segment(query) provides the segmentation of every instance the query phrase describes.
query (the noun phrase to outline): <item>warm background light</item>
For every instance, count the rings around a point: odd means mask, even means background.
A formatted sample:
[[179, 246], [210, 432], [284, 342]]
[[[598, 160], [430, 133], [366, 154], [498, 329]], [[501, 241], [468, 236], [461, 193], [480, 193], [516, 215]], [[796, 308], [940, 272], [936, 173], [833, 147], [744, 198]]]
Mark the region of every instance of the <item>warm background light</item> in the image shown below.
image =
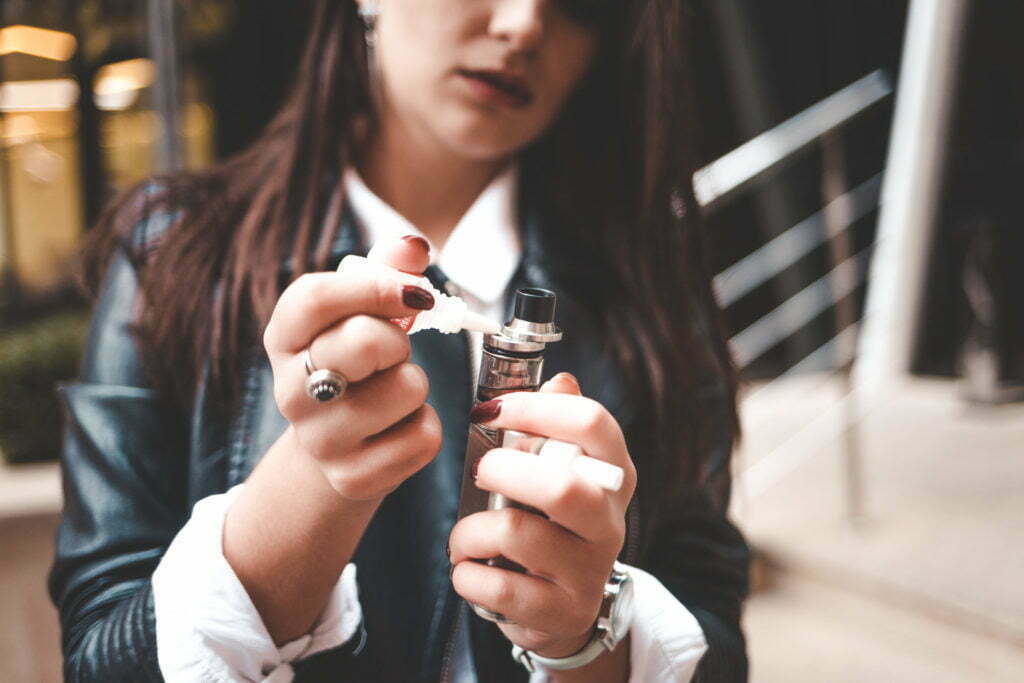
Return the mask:
[[139, 58], [105, 65], [98, 70], [93, 87], [96, 106], [101, 110], [114, 111], [126, 109], [136, 101], [141, 90], [153, 84], [155, 76], [155, 68], [151, 59]]
[[28, 81], [14, 81], [0, 84], [0, 112], [47, 111], [61, 111], [70, 109], [76, 105], [79, 92], [78, 83], [69, 78]]
[[15, 53], [21, 53], [37, 57], [58, 61], [66, 61], [74, 54], [77, 44], [75, 37], [69, 33], [24, 25], [14, 25], [0, 29], [0, 56]]

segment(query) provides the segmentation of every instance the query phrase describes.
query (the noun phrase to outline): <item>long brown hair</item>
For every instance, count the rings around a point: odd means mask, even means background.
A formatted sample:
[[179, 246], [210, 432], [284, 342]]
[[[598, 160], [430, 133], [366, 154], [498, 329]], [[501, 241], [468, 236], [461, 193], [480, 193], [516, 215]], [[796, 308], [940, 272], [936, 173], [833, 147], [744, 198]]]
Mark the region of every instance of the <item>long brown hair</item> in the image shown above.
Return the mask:
[[[593, 318], [601, 325], [625, 378], [636, 421], [629, 441], [641, 475], [640, 498], [649, 512], [666, 511], [662, 503], [677, 502], [708, 474], [711, 442], [738, 435], [735, 376], [711, 290], [698, 209], [691, 184], [698, 129], [693, 68], [688, 52], [688, 11], [681, 0], [606, 3], [601, 50], [590, 71], [549, 130], [520, 154], [524, 188], [549, 217], [543, 238], [548, 256], [584, 249], [575, 268], [547, 259], [569, 287], [583, 291]], [[155, 384], [182, 407], [187, 406], [206, 364], [211, 389], [232, 406], [245, 347], [265, 327], [281, 290], [301, 272], [324, 269], [345, 202], [338, 182], [323, 182], [354, 161], [357, 119], [371, 111], [363, 26], [353, 1], [320, 0], [315, 8], [311, 34], [292, 90], [280, 112], [250, 148], [205, 172], [157, 180], [123, 197], [106, 211], [87, 251], [87, 280], [95, 291], [112, 253], [123, 244], [137, 265], [143, 301], [138, 327], [143, 354]], [[172, 226], [153, 235], [137, 235], [141, 219], [163, 211]]]

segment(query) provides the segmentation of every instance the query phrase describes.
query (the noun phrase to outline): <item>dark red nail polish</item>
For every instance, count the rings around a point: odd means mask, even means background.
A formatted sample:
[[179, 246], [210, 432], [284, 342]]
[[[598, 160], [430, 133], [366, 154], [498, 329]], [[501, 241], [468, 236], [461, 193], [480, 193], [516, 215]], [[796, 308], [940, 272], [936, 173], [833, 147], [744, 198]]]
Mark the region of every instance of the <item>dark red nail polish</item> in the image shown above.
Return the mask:
[[401, 237], [402, 240], [410, 244], [414, 244], [422, 249], [425, 253], [429, 253], [430, 249], [429, 243], [425, 238], [415, 235], [409, 234]]
[[499, 415], [501, 407], [501, 399], [493, 399], [488, 401], [480, 403], [473, 407], [470, 414], [471, 421], [475, 423], [481, 423], [490, 421], [494, 419]]
[[471, 468], [471, 475], [474, 480], [476, 480], [478, 476], [478, 471], [480, 463], [484, 456], [479, 456], [474, 462]]
[[435, 302], [434, 298], [430, 292], [422, 288], [412, 285], [404, 285], [402, 288], [402, 301], [408, 307], [420, 310], [428, 310], [433, 308]]

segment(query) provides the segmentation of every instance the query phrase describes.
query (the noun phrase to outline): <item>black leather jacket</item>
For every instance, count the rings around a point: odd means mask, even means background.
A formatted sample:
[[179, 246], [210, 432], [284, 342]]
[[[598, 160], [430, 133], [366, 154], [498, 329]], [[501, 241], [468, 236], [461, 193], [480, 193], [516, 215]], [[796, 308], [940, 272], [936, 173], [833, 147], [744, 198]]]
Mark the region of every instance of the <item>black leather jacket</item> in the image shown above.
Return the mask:
[[[273, 400], [271, 371], [259, 340], [252, 339], [240, 407], [231, 420], [216, 419], [203, 385], [187, 415], [169, 408], [144, 376], [131, 327], [137, 284], [135, 270], [123, 250], [113, 261], [96, 308], [79, 381], [60, 387], [67, 411], [62, 461], [65, 503], [49, 590], [61, 614], [67, 681], [161, 681], [156, 655], [155, 622], [150, 577], [196, 501], [243, 481], [286, 425]], [[386, 498], [366, 532], [354, 559], [358, 566], [360, 598], [364, 614], [363, 633], [342, 647], [316, 655], [295, 666], [297, 681], [438, 681], [447, 662], [459, 601], [450, 584], [446, 545], [456, 515], [471, 397], [471, 381], [465, 337], [425, 332], [412, 336], [413, 360], [423, 366], [431, 381], [429, 400], [443, 422], [444, 442], [438, 458]], [[698, 618], [710, 646], [697, 675], [707, 681], [746, 681], [747, 661], [739, 623], [741, 602], [746, 593], [748, 553], [740, 535], [724, 516], [729, 493], [729, 433], [722, 433], [713, 475], [671, 538], [662, 539], [644, 559], [636, 558], [637, 515], [631, 515], [624, 559], [653, 573]], [[558, 312], [566, 340], [549, 348], [545, 375], [568, 369], [580, 378], [583, 392], [603, 402], [628, 431], [629, 413], [618, 392], [616, 374], [572, 301], [562, 297]], [[480, 682], [527, 681], [527, 675], [509, 656], [509, 644], [493, 624], [473, 617], [470, 632]], [[528, 250], [512, 287], [547, 283]], [[348, 225], [337, 242], [333, 265], [359, 248]]]

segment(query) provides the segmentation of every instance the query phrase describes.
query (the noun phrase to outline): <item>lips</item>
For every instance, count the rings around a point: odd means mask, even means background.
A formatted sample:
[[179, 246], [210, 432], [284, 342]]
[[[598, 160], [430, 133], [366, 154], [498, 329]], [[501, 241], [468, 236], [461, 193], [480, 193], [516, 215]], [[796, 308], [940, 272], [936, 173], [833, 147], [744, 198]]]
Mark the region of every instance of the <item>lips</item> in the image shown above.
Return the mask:
[[510, 104], [521, 107], [528, 105], [533, 101], [533, 95], [523, 78], [508, 72], [492, 70], [477, 70], [461, 69], [460, 74], [492, 88], [507, 99]]

